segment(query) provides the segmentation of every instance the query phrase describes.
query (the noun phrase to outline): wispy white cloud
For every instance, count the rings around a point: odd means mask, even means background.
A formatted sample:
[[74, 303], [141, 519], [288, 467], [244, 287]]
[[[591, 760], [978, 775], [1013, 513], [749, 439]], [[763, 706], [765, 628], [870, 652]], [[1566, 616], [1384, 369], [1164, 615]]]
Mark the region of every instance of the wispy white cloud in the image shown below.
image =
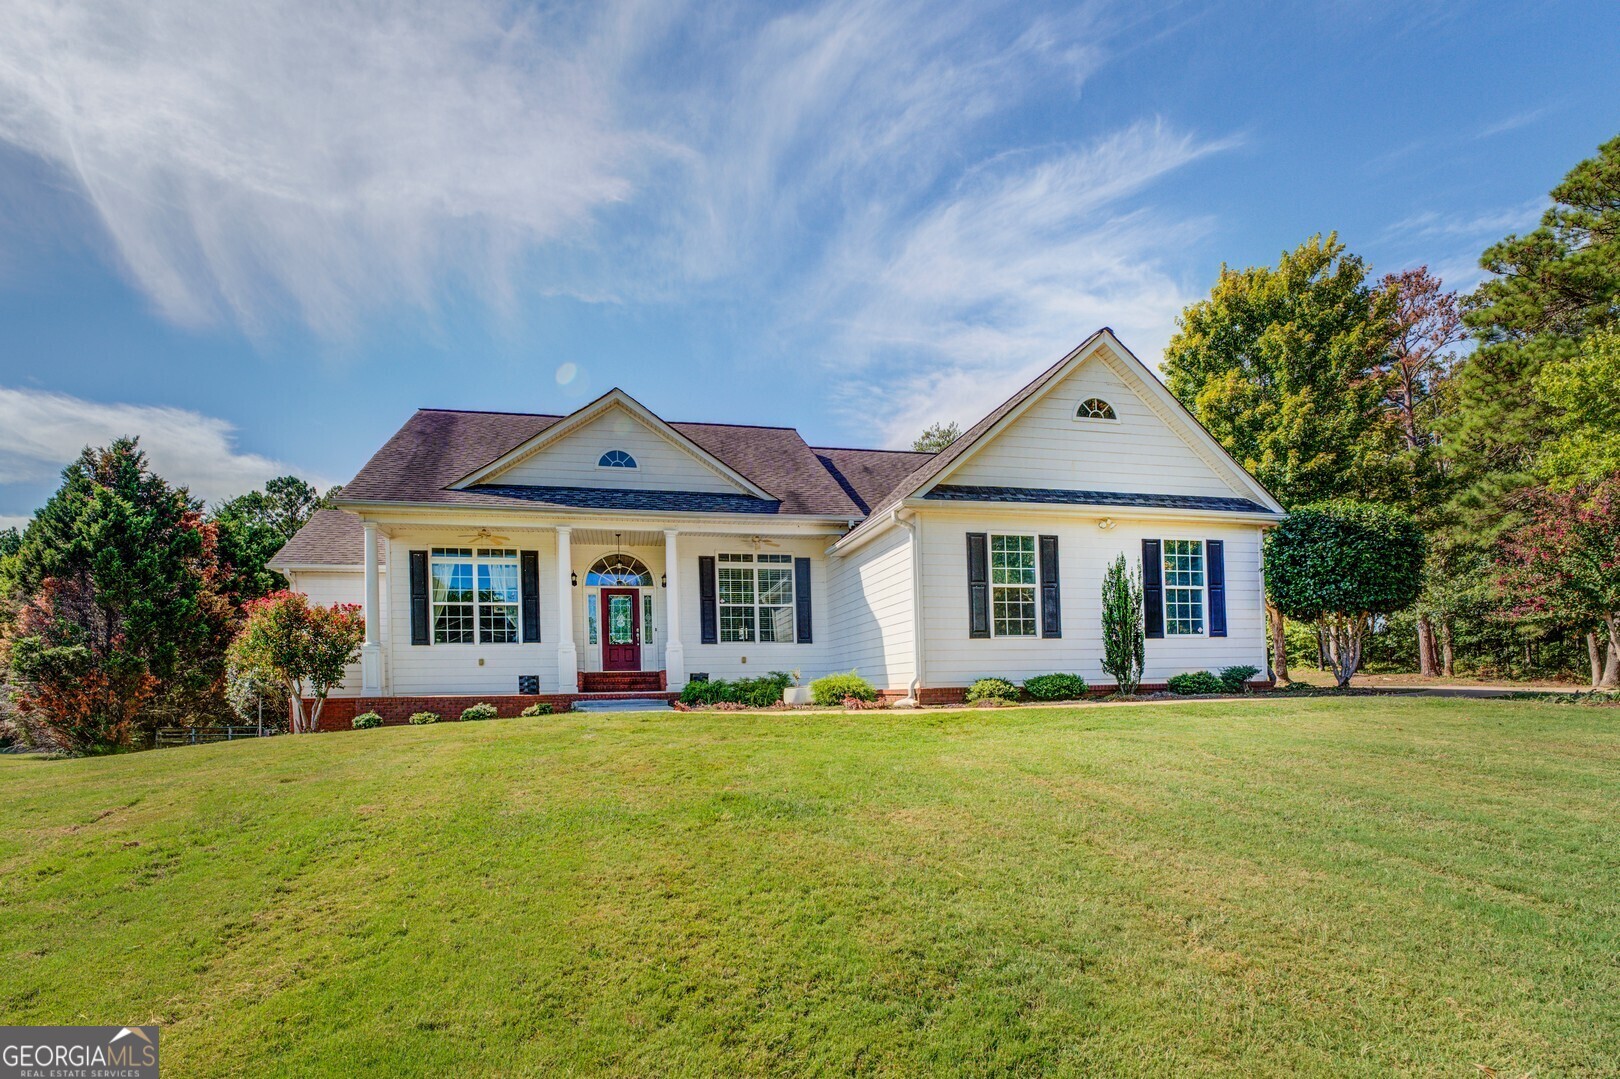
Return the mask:
[[1207, 220], [1178, 218], [1121, 204], [1166, 174], [1233, 145], [1232, 140], [1202, 140], [1157, 122], [1143, 122], [1088, 146], [1041, 157], [1009, 157], [978, 170], [956, 193], [914, 218], [893, 221], [875, 243], [869, 233], [853, 240], [825, 270], [823, 311], [848, 311], [839, 363], [856, 364], [857, 376], [847, 389], [851, 406], [870, 412], [873, 399], [887, 400], [880, 423], [889, 444], [901, 445], [929, 422], [946, 417], [970, 423], [1014, 387], [1102, 325], [1110, 325], [1151, 364], [1172, 334], [1175, 316], [1194, 298], [1165, 267], [1167, 259], [1210, 227]]
[[1478, 132], [1476, 137], [1482, 139], [1489, 138], [1528, 126], [1553, 111], [1553, 106], [1547, 105], [1515, 112], [1484, 126]]
[[[0, 387], [0, 494], [8, 484], [39, 484], [49, 482], [88, 445], [103, 445], [121, 436], [138, 436], [154, 470], [174, 484], [189, 487], [193, 495], [213, 502], [261, 486], [267, 479], [297, 471], [291, 465], [238, 448], [234, 426], [225, 421], [185, 409], [134, 404], [93, 402], [72, 396], [29, 389]], [[310, 481], [325, 484], [323, 477], [305, 475]]]
[[240, 5], [201, 0], [156, 4], [125, 0], [93, 5], [22, 0], [0, 7], [0, 137], [56, 166], [87, 199], [129, 274], [169, 318], [188, 326], [231, 320], [250, 328], [289, 316], [329, 335], [349, 332], [356, 317], [402, 301], [433, 307], [438, 290], [470, 280], [488, 296], [508, 289], [512, 264], [533, 244], [576, 237], [600, 208], [630, 196], [635, 170], [659, 148], [621, 123], [609, 91], [635, 54], [639, 28], [660, 23], [631, 0], [565, 13], [531, 13], [489, 0], [362, 5], [305, 2]]
[[1546, 197], [1538, 197], [1516, 205], [1460, 214], [1426, 211], [1411, 215], [1388, 227], [1383, 234], [1384, 243], [1397, 250], [1408, 244], [1415, 253], [1402, 266], [1424, 263], [1453, 290], [1470, 291], [1486, 277], [1485, 271], [1479, 265], [1480, 251], [1509, 234], [1521, 234], [1536, 227], [1547, 204]]

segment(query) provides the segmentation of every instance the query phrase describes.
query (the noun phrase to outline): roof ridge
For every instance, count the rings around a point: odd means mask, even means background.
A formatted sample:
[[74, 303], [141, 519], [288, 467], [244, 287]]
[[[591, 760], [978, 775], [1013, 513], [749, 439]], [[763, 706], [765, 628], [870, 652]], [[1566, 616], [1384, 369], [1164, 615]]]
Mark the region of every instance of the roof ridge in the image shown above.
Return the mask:
[[419, 406], [417, 412], [429, 412], [484, 415], [521, 416], [536, 418], [552, 418], [557, 419], [566, 418], [565, 414], [534, 412], [526, 412], [506, 410], [445, 408], [426, 406]]
[[893, 449], [869, 447], [835, 446], [822, 446], [810, 445], [811, 449], [816, 451], [825, 450], [879, 453], [901, 453], [919, 456], [934, 456], [936, 452], [901, 449]]

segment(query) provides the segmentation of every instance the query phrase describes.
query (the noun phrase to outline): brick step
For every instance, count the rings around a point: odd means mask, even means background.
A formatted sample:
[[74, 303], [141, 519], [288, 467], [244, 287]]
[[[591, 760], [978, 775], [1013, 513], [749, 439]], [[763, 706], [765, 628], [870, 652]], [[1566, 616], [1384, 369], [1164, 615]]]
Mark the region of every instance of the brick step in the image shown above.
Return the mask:
[[580, 676], [580, 691], [587, 693], [612, 692], [656, 692], [664, 689], [662, 671], [644, 672], [583, 672]]

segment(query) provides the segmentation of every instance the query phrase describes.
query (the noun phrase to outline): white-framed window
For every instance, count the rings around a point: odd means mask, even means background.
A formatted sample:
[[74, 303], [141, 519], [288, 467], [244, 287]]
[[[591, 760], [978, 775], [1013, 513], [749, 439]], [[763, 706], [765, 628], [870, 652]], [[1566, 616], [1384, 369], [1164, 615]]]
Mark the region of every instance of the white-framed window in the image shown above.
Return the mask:
[[1164, 539], [1161, 546], [1163, 570], [1164, 622], [1166, 635], [1203, 635], [1206, 628], [1206, 595], [1207, 579], [1203, 540]]
[[586, 604], [587, 642], [590, 646], [598, 644], [598, 595], [594, 589], [587, 595]]
[[794, 642], [795, 636], [793, 556], [774, 554], [723, 554], [717, 554], [717, 598], [720, 642]]
[[992, 632], [995, 637], [1034, 637], [1037, 632], [1036, 594], [1038, 585], [1035, 535], [1002, 535], [992, 534], [989, 538]]
[[653, 599], [651, 591], [643, 591], [642, 599], [643, 603], [643, 616], [641, 621], [642, 643], [651, 644], [653, 640]]
[[434, 644], [513, 643], [520, 642], [520, 574], [517, 550], [500, 549], [432, 548], [430, 563], [430, 602]]
[[1091, 397], [1081, 402], [1076, 413], [1076, 419], [1083, 420], [1096, 420], [1113, 421], [1117, 420], [1117, 415], [1113, 406], [1104, 399], [1097, 397]]
[[634, 457], [626, 451], [619, 449], [611, 449], [600, 456], [597, 467], [605, 468], [628, 469], [637, 469], [638, 465]]

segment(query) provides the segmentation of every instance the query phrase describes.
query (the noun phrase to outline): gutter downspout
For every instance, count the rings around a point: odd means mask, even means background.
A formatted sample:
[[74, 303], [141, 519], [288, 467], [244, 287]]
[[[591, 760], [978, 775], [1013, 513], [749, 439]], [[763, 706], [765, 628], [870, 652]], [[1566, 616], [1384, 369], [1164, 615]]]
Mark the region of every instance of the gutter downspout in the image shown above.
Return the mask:
[[923, 623], [921, 615], [920, 540], [920, 519], [914, 510], [902, 510], [898, 508], [891, 513], [891, 520], [908, 534], [911, 553], [911, 585], [913, 644], [913, 677], [908, 688], [908, 696], [895, 703], [897, 707], [918, 707], [924, 674], [923, 663]]

